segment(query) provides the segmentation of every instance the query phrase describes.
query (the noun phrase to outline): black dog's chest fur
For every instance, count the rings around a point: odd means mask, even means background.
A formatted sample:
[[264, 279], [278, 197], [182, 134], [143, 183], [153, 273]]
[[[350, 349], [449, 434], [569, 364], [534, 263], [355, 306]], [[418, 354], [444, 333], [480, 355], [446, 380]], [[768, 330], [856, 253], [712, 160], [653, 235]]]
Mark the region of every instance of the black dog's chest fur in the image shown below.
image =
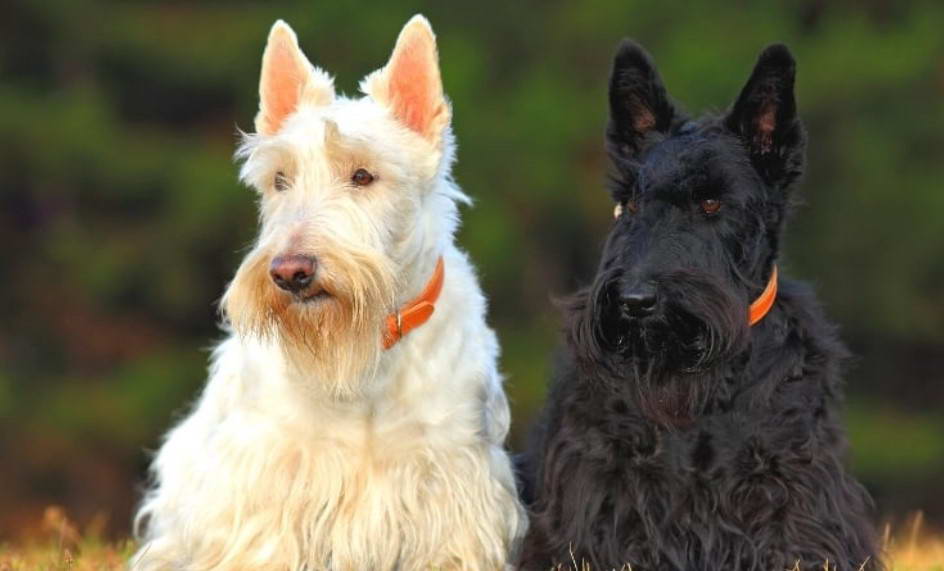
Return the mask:
[[[613, 385], [580, 368], [572, 354], [565, 350], [542, 427], [531, 450], [539, 453], [526, 459], [524, 472], [533, 476], [525, 485], [532, 508], [532, 528], [524, 548], [522, 569], [544, 570], [557, 563], [586, 560], [595, 569], [618, 569], [627, 563], [635, 570], [793, 569], [821, 569], [828, 558], [832, 569], [857, 569], [868, 560], [874, 546], [865, 517], [869, 499], [862, 488], [845, 474], [842, 462], [844, 443], [836, 414], [840, 365], [846, 353], [809, 295], [789, 283], [778, 301], [778, 309], [752, 331], [750, 354], [741, 365], [712, 378], [719, 383], [699, 414], [682, 425], [659, 424], [642, 412], [631, 378], [623, 385]], [[691, 378], [693, 386], [705, 380]]]

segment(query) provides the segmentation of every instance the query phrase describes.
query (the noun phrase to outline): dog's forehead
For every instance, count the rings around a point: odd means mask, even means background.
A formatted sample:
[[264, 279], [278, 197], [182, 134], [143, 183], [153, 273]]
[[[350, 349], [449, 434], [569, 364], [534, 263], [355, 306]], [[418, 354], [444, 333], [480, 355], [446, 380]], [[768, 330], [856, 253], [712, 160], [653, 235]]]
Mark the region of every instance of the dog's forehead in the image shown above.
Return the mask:
[[300, 144], [322, 142], [328, 123], [333, 123], [343, 135], [361, 138], [382, 129], [390, 120], [384, 109], [368, 100], [362, 99], [351, 99], [339, 97], [332, 104], [324, 106], [314, 105], [303, 105], [290, 117], [281, 133], [284, 137]]
[[727, 178], [730, 174], [727, 166], [731, 152], [728, 142], [722, 138], [698, 132], [685, 132], [670, 136], [648, 150], [640, 167], [638, 181], [641, 189], [654, 188], [669, 190], [676, 188], [680, 191], [690, 190], [688, 182], [704, 182], [719, 178]]
[[328, 157], [326, 151], [331, 147], [357, 151], [398, 165], [416, 163], [423, 158], [421, 147], [413, 144], [409, 134], [404, 135], [405, 129], [391, 117], [388, 110], [368, 97], [356, 98], [339, 97], [329, 105], [303, 105], [287, 121], [275, 142], [294, 154], [309, 158]]

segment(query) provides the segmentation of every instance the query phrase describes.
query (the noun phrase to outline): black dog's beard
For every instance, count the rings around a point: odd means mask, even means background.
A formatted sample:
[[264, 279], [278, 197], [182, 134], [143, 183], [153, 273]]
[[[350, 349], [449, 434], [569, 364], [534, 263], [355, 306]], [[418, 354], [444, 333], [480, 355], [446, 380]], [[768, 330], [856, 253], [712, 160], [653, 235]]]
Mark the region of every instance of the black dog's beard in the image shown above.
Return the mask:
[[722, 364], [730, 364], [746, 348], [748, 337], [747, 310], [743, 300], [731, 294], [731, 284], [721, 282], [708, 275], [682, 271], [659, 276], [658, 283], [664, 306], [654, 315], [638, 321], [624, 318], [616, 302], [620, 276], [615, 271], [601, 277], [593, 287], [576, 295], [567, 306], [572, 319], [568, 338], [580, 364], [597, 378], [606, 379], [621, 391], [630, 390], [632, 398], [647, 417], [662, 424], [683, 425], [703, 411], [712, 402], [728, 371]]
[[704, 369], [714, 352], [715, 339], [710, 329], [696, 318], [682, 311], [671, 311], [661, 318], [647, 319], [646, 321], [630, 320], [617, 316], [607, 328], [615, 352], [619, 353], [647, 369], [655, 362], [660, 370], [669, 370], [692, 373]]

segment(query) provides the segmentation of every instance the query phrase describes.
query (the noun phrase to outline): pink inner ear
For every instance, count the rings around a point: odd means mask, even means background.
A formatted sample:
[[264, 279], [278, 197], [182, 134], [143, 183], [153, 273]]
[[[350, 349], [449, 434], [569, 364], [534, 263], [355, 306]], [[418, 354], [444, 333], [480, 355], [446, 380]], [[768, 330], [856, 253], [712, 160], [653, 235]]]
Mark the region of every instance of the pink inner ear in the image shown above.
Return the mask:
[[637, 133], [644, 134], [654, 128], [656, 123], [655, 117], [647, 105], [634, 96], [631, 102], [631, 106], [633, 113], [633, 128]]
[[267, 134], [273, 134], [279, 130], [284, 119], [296, 109], [299, 101], [301, 85], [305, 77], [303, 64], [295, 54], [293, 47], [288, 41], [283, 40], [272, 46], [266, 58], [261, 90], [262, 106]]
[[429, 45], [429, 39], [420, 36], [410, 38], [400, 47], [390, 63], [388, 87], [394, 112], [397, 118], [413, 130], [423, 135], [429, 135], [428, 131], [441, 106], [441, 98], [435, 50], [434, 46]]
[[774, 131], [776, 127], [776, 116], [777, 106], [772, 103], [767, 103], [762, 109], [755, 122], [755, 131], [754, 144], [762, 155], [770, 152], [773, 143], [772, 139]]

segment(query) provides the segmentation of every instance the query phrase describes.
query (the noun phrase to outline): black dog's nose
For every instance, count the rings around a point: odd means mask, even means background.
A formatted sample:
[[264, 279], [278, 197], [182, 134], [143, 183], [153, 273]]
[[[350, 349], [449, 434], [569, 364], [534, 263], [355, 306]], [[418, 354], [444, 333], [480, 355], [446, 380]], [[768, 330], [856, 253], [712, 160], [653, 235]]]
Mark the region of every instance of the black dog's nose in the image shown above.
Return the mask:
[[651, 314], [655, 310], [657, 299], [656, 290], [654, 286], [650, 284], [641, 284], [622, 293], [619, 300], [620, 307], [624, 315], [628, 317], [643, 317]]
[[277, 286], [286, 291], [297, 293], [309, 286], [313, 280], [317, 264], [315, 258], [302, 255], [275, 256], [270, 265], [270, 275]]

